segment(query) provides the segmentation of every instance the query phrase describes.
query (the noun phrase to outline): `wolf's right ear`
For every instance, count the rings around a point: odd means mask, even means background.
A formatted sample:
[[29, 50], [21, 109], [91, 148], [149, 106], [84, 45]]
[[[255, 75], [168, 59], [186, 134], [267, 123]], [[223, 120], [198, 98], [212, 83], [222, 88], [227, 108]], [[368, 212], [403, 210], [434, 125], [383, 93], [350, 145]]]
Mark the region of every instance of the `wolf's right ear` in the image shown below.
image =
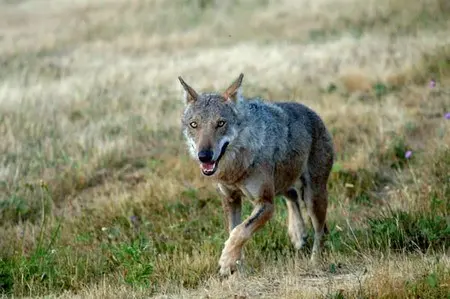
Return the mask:
[[198, 97], [198, 95], [196, 91], [191, 87], [179, 76], [178, 78], [185, 91], [185, 96], [186, 104], [192, 103], [196, 101]]

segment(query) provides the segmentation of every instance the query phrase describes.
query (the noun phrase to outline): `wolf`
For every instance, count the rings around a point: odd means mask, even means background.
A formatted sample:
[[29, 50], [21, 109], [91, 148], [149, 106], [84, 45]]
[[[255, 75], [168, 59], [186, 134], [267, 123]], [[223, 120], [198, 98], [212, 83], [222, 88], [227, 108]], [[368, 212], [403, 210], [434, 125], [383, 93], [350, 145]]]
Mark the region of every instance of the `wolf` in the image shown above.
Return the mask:
[[[228, 276], [234, 273], [242, 257], [242, 249], [246, 242], [271, 219], [274, 213], [274, 197], [281, 196], [285, 198], [288, 211], [288, 233], [294, 247], [299, 250], [304, 246], [307, 235], [300, 207], [300, 199], [304, 201], [314, 229], [314, 240], [310, 259], [316, 264], [321, 254], [324, 235], [327, 231], [326, 218], [328, 203], [327, 183], [335, 157], [332, 138], [324, 123], [318, 114], [303, 104], [292, 102], [270, 102], [258, 97], [248, 98], [243, 96], [241, 87], [244, 76], [242, 72], [225, 91], [199, 93], [184, 81], [182, 77], [178, 78], [184, 90], [184, 108], [181, 119], [181, 130], [184, 136], [190, 156], [198, 163], [201, 173], [212, 180], [220, 193], [229, 235], [224, 245], [219, 261], [219, 275]], [[244, 197], [250, 200], [254, 207], [251, 215], [242, 221], [241, 216], [241, 205]]]

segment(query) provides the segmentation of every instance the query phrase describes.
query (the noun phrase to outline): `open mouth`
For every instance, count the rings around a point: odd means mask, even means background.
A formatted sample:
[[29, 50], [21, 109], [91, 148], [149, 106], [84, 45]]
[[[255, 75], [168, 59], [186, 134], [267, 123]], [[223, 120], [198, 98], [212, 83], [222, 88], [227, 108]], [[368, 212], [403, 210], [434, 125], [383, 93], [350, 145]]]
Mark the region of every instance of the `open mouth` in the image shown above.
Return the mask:
[[227, 147], [229, 144], [229, 142], [226, 142], [223, 146], [219, 155], [215, 161], [208, 162], [206, 163], [200, 163], [200, 167], [203, 174], [207, 176], [211, 176], [212, 175], [216, 172], [218, 168], [218, 164], [220, 160], [225, 152]]

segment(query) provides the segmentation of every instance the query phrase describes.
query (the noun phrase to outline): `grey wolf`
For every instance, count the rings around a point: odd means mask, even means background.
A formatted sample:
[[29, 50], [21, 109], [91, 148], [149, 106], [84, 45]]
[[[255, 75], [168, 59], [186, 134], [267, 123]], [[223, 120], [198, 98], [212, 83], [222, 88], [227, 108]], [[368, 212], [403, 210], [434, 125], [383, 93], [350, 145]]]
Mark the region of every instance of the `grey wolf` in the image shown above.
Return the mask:
[[[182, 115], [181, 126], [190, 155], [198, 163], [202, 174], [210, 178], [216, 183], [221, 196], [229, 234], [219, 260], [220, 274], [226, 276], [232, 274], [236, 269], [236, 265], [241, 259], [243, 246], [274, 214], [274, 196], [285, 196], [288, 210], [288, 233], [295, 249], [300, 249], [304, 244], [307, 236], [300, 206], [300, 198], [304, 201], [314, 229], [314, 239], [311, 260], [317, 262], [323, 246], [323, 237], [326, 232], [326, 217], [328, 204], [327, 183], [334, 160], [334, 151], [332, 137], [318, 114], [303, 104], [292, 102], [275, 102], [271, 103], [260, 98], [245, 98], [242, 93], [241, 86], [244, 77], [242, 73], [224, 92], [207, 92], [199, 93], [180, 77], [178, 78], [184, 90], [185, 107]], [[253, 213], [242, 222], [241, 215], [241, 202], [245, 195], [254, 205]]]

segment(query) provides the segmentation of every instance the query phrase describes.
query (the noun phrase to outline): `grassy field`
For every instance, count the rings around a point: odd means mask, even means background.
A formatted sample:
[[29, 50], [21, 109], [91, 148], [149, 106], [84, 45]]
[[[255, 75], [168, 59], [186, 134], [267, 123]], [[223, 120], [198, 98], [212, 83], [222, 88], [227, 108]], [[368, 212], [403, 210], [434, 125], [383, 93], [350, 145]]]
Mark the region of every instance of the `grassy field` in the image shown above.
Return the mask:
[[[22, 1], [0, 0], [0, 297], [91, 298], [450, 298], [450, 118], [450, 47], [450, 5], [447, 0], [265, 0], [231, 1], [195, 0]], [[223, 90], [243, 71], [245, 96], [262, 96], [272, 101], [285, 100], [301, 102], [318, 111], [333, 134], [337, 158], [330, 181], [329, 233], [323, 263], [315, 268], [308, 261], [312, 240], [303, 252], [295, 252], [287, 236], [285, 202], [277, 197], [275, 217], [245, 247], [246, 262], [240, 273], [222, 282], [217, 275], [218, 260], [226, 235], [221, 205], [214, 186], [201, 176], [197, 165], [189, 158], [179, 129], [183, 102], [179, 75], [198, 90]], [[245, 214], [252, 208], [246, 202]]]

